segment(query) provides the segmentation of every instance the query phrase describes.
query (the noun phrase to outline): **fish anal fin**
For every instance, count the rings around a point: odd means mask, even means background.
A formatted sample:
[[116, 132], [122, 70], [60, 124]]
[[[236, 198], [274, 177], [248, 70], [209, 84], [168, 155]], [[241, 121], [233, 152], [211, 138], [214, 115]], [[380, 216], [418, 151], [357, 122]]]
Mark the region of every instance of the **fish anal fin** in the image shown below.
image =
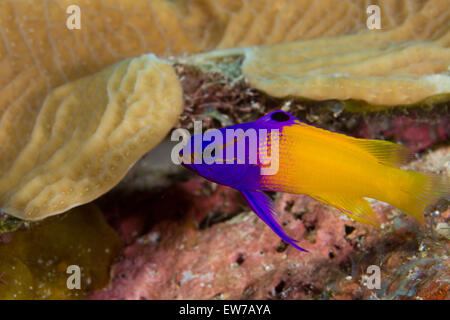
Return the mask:
[[377, 218], [372, 209], [369, 202], [363, 198], [354, 197], [350, 197], [346, 195], [332, 194], [322, 194], [319, 196], [311, 196], [317, 200], [330, 205], [338, 209], [344, 213], [349, 217], [355, 221], [379, 227], [379, 223]]
[[356, 145], [374, 157], [379, 163], [397, 168], [409, 162], [414, 159], [414, 154], [407, 148], [401, 145], [392, 142], [381, 140], [361, 139], [357, 139]]
[[291, 245], [297, 249], [301, 251], [307, 251], [296, 244], [297, 240], [290, 238], [285, 232], [278, 221], [276, 212], [273, 207], [271, 200], [267, 195], [262, 192], [258, 191], [240, 191], [246, 201], [255, 213], [283, 240]]

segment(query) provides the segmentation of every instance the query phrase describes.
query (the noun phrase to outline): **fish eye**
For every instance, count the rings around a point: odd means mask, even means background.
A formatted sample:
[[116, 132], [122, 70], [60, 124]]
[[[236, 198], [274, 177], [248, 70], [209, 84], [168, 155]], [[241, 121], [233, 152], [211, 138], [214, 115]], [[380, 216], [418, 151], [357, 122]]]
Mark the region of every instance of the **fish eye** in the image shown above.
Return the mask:
[[279, 112], [276, 112], [271, 115], [271, 119], [278, 122], [284, 122], [289, 120], [291, 118], [287, 114], [281, 111], [277, 111]]

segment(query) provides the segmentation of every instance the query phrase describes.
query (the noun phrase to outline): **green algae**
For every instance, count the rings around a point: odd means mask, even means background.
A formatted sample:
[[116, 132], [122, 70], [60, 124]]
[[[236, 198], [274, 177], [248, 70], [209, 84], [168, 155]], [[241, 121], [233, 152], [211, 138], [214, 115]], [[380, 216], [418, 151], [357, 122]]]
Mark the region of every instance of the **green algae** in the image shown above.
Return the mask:
[[207, 73], [219, 73], [232, 84], [242, 78], [242, 64], [245, 58], [245, 49], [241, 48], [220, 50], [193, 55], [187, 58], [176, 58], [175, 62], [183, 64], [188, 64], [201, 70]]
[[6, 233], [15, 231], [23, 225], [24, 221], [22, 220], [6, 214], [0, 214], [0, 235]]
[[[0, 244], [0, 299], [80, 299], [93, 290], [102, 288], [108, 283], [110, 265], [118, 255], [122, 247], [122, 243], [113, 229], [105, 222], [99, 209], [92, 204], [72, 209], [65, 214], [47, 219], [41, 222], [30, 224], [29, 228], [11, 233], [2, 236]], [[68, 289], [67, 281], [71, 274], [66, 273], [69, 265], [76, 265], [80, 267], [81, 273], [81, 289]]]

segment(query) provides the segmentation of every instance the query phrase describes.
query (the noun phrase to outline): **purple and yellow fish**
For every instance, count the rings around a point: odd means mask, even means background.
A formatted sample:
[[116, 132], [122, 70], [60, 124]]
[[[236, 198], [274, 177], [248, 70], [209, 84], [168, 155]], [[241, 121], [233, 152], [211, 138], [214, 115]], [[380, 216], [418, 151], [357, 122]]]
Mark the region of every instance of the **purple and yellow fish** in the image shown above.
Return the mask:
[[262, 191], [277, 191], [307, 195], [340, 210], [356, 221], [373, 225], [379, 225], [377, 219], [366, 197], [386, 202], [411, 215], [423, 224], [424, 219], [424, 211], [427, 206], [442, 197], [449, 195], [450, 186], [447, 180], [436, 175], [400, 170], [399, 166], [409, 161], [412, 155], [407, 148], [387, 141], [379, 140], [358, 139], [341, 134], [331, 132], [303, 123], [287, 112], [275, 111], [253, 122], [231, 126], [192, 136], [180, 154], [184, 166], [211, 181], [234, 188], [240, 192], [254, 212], [281, 238], [299, 250], [306, 251], [298, 246], [296, 241], [286, 234], [277, 220], [277, 215], [268, 196]]

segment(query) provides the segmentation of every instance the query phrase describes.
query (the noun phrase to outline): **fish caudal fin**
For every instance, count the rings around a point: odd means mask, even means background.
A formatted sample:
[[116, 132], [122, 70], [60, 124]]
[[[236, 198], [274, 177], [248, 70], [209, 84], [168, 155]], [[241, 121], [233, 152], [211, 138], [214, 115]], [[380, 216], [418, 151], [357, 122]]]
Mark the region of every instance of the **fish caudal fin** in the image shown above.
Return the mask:
[[290, 238], [285, 232], [277, 220], [277, 215], [274, 209], [270, 199], [267, 195], [262, 192], [258, 191], [241, 191], [241, 193], [251, 208], [280, 238], [294, 247], [299, 250], [307, 252], [308, 251], [300, 247], [296, 244], [297, 240]]
[[441, 198], [450, 196], [450, 182], [448, 178], [442, 177], [437, 175], [406, 171], [401, 171], [399, 179], [397, 179], [396, 184], [397, 191], [391, 193], [386, 201], [399, 209], [412, 216], [422, 224], [424, 223], [424, 212], [427, 206], [431, 205]]
[[354, 197], [346, 195], [338, 194], [321, 194], [320, 196], [310, 195], [315, 199], [322, 202], [330, 205], [338, 209], [344, 213], [353, 220], [363, 223], [375, 226], [379, 226], [379, 222], [372, 209], [368, 201], [362, 198]]
[[[411, 215], [422, 224], [424, 223], [424, 212], [427, 206], [433, 203], [442, 197], [450, 196], [450, 184], [448, 179], [435, 175], [394, 169], [388, 176], [389, 181], [386, 181], [386, 194], [378, 200], [382, 200]], [[357, 146], [369, 154], [379, 163], [388, 167], [397, 168], [413, 159], [413, 153], [403, 146], [388, 141], [378, 140], [355, 139]]]

